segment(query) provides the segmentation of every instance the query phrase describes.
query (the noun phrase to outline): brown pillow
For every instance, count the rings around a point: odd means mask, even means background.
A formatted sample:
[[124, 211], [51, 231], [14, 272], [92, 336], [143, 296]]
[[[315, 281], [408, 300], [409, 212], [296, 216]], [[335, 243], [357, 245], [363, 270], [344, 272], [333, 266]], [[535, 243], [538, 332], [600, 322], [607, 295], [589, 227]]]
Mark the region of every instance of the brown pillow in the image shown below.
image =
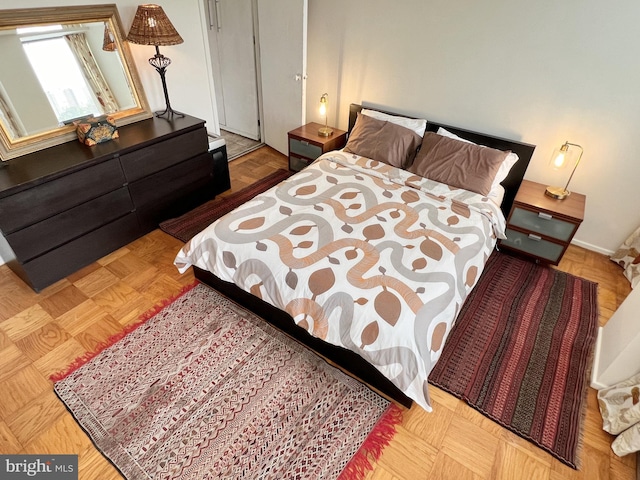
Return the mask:
[[385, 121], [376, 119], [359, 113], [346, 145], [344, 151], [386, 163], [395, 167], [406, 168], [414, 159], [421, 140], [420, 136], [410, 129]]
[[510, 152], [506, 152], [445, 137], [432, 132], [425, 132], [420, 150], [409, 170], [411, 173], [455, 187], [472, 191], [486, 196], [490, 192], [493, 180], [500, 166]]

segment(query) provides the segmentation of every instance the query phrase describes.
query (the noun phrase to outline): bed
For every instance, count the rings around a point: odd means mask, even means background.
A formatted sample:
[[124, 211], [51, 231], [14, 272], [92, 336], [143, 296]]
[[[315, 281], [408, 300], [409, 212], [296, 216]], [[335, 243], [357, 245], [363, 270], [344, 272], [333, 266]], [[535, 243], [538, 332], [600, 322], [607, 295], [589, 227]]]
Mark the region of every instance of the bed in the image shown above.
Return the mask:
[[389, 398], [409, 408], [414, 401], [430, 412], [428, 378], [466, 297], [476, 283], [496, 243], [504, 235], [505, 219], [532, 155], [535, 146], [355, 105], [350, 106], [349, 138], [345, 149], [324, 154], [308, 167], [221, 218], [188, 242], [174, 260], [181, 272], [193, 266], [196, 277], [251, 310], [328, 360]]

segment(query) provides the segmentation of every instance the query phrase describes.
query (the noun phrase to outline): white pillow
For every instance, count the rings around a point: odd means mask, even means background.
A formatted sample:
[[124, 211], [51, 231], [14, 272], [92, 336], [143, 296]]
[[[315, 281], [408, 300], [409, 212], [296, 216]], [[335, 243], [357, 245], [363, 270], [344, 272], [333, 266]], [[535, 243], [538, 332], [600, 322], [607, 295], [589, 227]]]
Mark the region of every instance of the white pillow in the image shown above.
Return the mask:
[[[488, 196], [493, 198], [504, 196], [497, 192], [493, 192], [497, 187], [501, 187], [501, 183], [508, 175], [510, 170], [519, 159], [518, 155], [512, 152], [511, 151], [500, 166], [492, 183], [491, 190]], [[437, 134], [464, 142], [469, 143], [475, 143], [462, 138], [439, 126]]]
[[378, 111], [366, 109], [362, 109], [360, 113], [376, 119], [393, 123], [412, 130], [422, 138], [426, 129], [427, 120], [423, 119], [417, 119], [387, 114]]

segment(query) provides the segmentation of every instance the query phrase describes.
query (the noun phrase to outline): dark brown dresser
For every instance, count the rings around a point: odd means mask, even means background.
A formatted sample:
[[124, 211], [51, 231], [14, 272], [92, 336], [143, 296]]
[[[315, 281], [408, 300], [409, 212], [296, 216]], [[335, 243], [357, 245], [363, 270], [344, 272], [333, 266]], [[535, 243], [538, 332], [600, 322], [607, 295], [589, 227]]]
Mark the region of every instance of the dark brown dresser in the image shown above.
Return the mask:
[[152, 118], [119, 128], [119, 138], [91, 147], [73, 141], [4, 162], [0, 169], [0, 229], [12, 250], [12, 257], [7, 262], [11, 269], [34, 289], [38, 291], [152, 230], [163, 220], [178, 216], [231, 187], [225, 146], [210, 152], [208, 137], [203, 120], [187, 116], [171, 120]]

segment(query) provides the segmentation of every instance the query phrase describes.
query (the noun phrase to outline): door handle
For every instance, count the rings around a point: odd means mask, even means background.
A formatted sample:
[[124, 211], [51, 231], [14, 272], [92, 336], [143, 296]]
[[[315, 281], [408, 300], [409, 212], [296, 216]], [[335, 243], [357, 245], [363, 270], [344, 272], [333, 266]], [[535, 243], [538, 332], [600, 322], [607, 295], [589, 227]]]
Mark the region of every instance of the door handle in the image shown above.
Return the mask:
[[213, 4], [213, 0], [208, 0], [207, 3], [207, 9], [209, 28], [210, 30], [214, 28], [214, 23], [215, 23], [213, 10], [214, 8]]
[[215, 13], [216, 27], [218, 32], [221, 31], [222, 26], [221, 23], [220, 16], [221, 18], [220, 11], [220, 0], [215, 0]]

